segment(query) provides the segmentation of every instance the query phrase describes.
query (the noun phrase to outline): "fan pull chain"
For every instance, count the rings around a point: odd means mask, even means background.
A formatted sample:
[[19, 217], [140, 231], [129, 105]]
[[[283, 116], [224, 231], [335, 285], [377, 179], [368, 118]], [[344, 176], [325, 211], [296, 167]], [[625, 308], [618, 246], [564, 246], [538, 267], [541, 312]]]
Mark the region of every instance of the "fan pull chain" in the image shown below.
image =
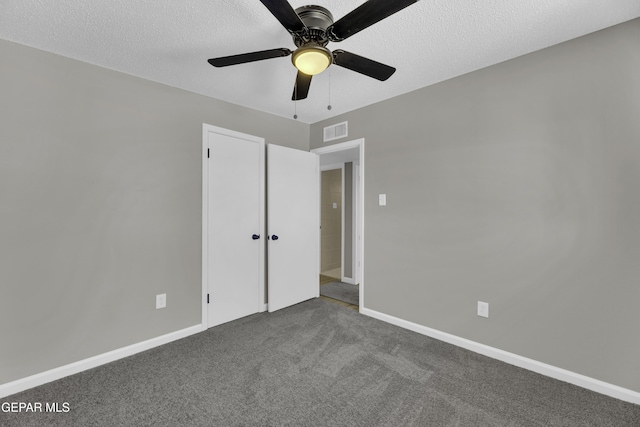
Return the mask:
[[327, 108], [329, 110], [333, 109], [332, 108], [331, 103], [331, 71], [330, 69], [326, 71], [328, 71], [329, 89], [329, 102]]
[[297, 97], [298, 99], [297, 92], [297, 78], [294, 87], [294, 114], [293, 118], [296, 119], [298, 118], [297, 113]]

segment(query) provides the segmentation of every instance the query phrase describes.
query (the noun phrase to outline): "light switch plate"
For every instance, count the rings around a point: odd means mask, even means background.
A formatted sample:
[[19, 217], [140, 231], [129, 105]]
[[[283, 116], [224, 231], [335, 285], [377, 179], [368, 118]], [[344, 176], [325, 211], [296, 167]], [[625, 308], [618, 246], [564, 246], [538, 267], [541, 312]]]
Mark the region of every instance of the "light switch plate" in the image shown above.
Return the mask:
[[156, 295], [156, 309], [165, 308], [166, 306], [166, 294], [160, 294]]
[[386, 194], [379, 194], [379, 206], [386, 206]]
[[489, 303], [480, 301], [478, 301], [477, 304], [477, 314], [478, 316], [488, 318], [489, 316]]

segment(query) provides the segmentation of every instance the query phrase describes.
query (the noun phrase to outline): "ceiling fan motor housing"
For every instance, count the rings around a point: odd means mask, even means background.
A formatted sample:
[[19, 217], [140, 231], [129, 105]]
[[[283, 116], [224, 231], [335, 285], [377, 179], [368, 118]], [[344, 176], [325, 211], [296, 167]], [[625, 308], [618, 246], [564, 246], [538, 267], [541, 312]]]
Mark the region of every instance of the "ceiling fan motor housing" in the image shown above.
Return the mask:
[[299, 47], [307, 43], [312, 42], [324, 47], [329, 41], [326, 35], [326, 29], [333, 24], [333, 16], [327, 9], [320, 6], [312, 5], [298, 7], [295, 11], [308, 30], [305, 34], [293, 34], [293, 40], [295, 45]]

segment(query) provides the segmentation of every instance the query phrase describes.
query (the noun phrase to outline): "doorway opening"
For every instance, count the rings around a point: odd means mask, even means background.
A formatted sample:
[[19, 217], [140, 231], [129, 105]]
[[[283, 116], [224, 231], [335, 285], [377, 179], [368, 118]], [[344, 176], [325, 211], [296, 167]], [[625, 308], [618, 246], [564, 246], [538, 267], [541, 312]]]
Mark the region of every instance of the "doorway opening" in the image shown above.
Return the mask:
[[344, 221], [343, 220], [344, 200], [343, 184], [344, 166], [334, 169], [321, 169], [320, 214], [321, 222], [321, 245], [320, 270], [321, 280], [328, 281], [342, 280], [343, 270], [342, 254]]
[[363, 306], [364, 298], [362, 253], [363, 255], [363, 211], [364, 139], [356, 140], [311, 150], [319, 156], [321, 174], [320, 181], [320, 257], [319, 261], [320, 269], [319, 285], [321, 297], [328, 298], [343, 305], [357, 310]]

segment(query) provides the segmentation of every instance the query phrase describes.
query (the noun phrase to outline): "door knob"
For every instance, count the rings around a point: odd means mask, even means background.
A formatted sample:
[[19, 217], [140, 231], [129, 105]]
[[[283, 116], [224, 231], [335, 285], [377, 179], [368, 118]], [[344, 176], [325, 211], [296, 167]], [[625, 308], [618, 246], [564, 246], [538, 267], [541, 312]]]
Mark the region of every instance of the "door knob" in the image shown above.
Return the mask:
[[254, 240], [258, 240], [260, 237], [260, 235], [254, 234], [252, 236], [253, 241]]
[[277, 240], [280, 238], [276, 235], [272, 235], [271, 238], [273, 240]]

